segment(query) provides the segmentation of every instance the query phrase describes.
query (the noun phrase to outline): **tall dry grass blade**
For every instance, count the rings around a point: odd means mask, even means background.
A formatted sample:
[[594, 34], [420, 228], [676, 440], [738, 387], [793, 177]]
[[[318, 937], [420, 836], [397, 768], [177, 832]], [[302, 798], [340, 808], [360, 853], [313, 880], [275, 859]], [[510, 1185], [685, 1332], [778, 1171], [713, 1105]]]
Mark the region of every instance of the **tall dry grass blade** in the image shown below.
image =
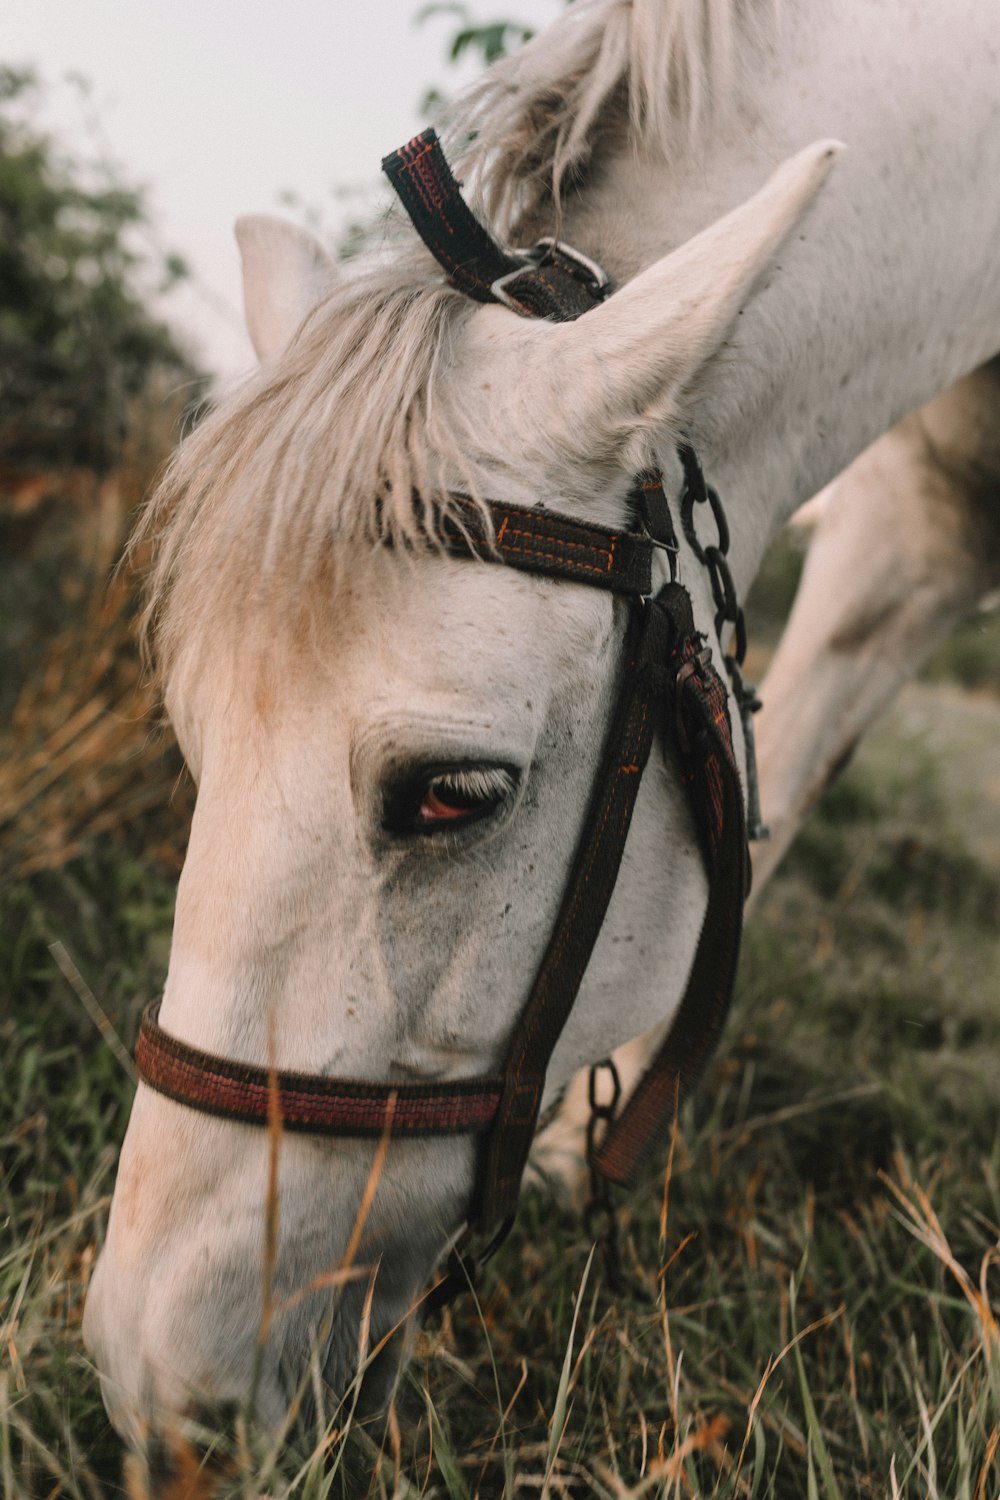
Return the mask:
[[457, 1457], [448, 1440], [446, 1432], [441, 1422], [429, 1390], [425, 1386], [424, 1391], [428, 1420], [431, 1426], [433, 1449], [437, 1456], [437, 1464], [444, 1482], [450, 1500], [470, 1500], [470, 1494]]
[[364, 1229], [382, 1176], [389, 1148], [398, 1094], [392, 1090], [386, 1098], [386, 1123], [375, 1152], [372, 1164], [342, 1260], [342, 1268], [348, 1268], [353, 1265]]
[[749, 1406], [747, 1426], [736, 1467], [737, 1472], [741, 1469], [754, 1424], [754, 1420], [768, 1382], [776, 1369], [789, 1353], [793, 1352], [802, 1341], [821, 1328], [828, 1326], [846, 1312], [843, 1304], [835, 1310], [814, 1321], [794, 1335], [784, 1346], [776, 1357], [768, 1356], [764, 1372]]
[[[989, 1436], [974, 1495], [974, 1500], [995, 1500], [1000, 1493], [1000, 1479], [995, 1462], [1000, 1444], [1000, 1428], [994, 1427]], [[990, 1492], [986, 1492], [988, 1483], [992, 1485]]]
[[58, 940], [49, 945], [49, 950], [64, 975], [76, 993], [88, 1015], [128, 1076], [134, 1084], [138, 1085], [138, 1076], [132, 1059], [112, 1023], [66, 950], [62, 942]]
[[[410, 1308], [398, 1322], [386, 1331], [374, 1347], [369, 1348], [372, 1306], [379, 1262], [367, 1267], [354, 1265], [362, 1234], [378, 1188], [389, 1149], [397, 1095], [393, 1092], [388, 1099], [386, 1125], [378, 1143], [344, 1254], [337, 1266], [319, 1273], [304, 1286], [275, 1306], [275, 1313], [285, 1313], [316, 1291], [339, 1287], [350, 1281], [369, 1277], [359, 1325], [359, 1343], [357, 1371], [340, 1404], [340, 1410], [350, 1401], [345, 1423], [336, 1437], [340, 1444], [330, 1472], [330, 1484], [340, 1466], [347, 1438], [352, 1428], [365, 1368], [386, 1348], [414, 1311]], [[272, 1446], [261, 1471], [268, 1478], [279, 1460], [281, 1443], [295, 1418], [310, 1375], [307, 1367], [293, 1398], [278, 1438]], [[299, 1483], [308, 1471], [310, 1460], [300, 1470], [295, 1483]], [[326, 1448], [332, 1445], [333, 1435], [325, 1440]], [[277, 1076], [275, 1071], [273, 1088], [277, 1090]]]
[[668, 1155], [664, 1170], [659, 1226], [659, 1236], [661, 1247], [666, 1243], [669, 1215], [669, 1199], [675, 1153], [679, 1132], [679, 1083], [675, 1088], [675, 1095], [671, 1126]]
[[279, 1165], [282, 1125], [273, 1012], [269, 1011], [267, 1021], [268, 1085], [267, 1149], [268, 1155], [264, 1210], [264, 1252], [262, 1270], [262, 1303], [255, 1348], [253, 1366], [245, 1411], [247, 1426], [252, 1426], [262, 1377], [265, 1352], [275, 1313], [273, 1287], [277, 1260], [280, 1223], [279, 1186]]
[[981, 1341], [988, 1367], [1000, 1374], [1000, 1326], [991, 1304], [986, 1284], [989, 1268], [1000, 1256], [1000, 1245], [992, 1247], [983, 1255], [978, 1283], [974, 1282], [955, 1255], [927, 1194], [918, 1183], [907, 1183], [908, 1191], [895, 1182], [884, 1170], [880, 1170], [878, 1176], [900, 1206], [900, 1211], [893, 1210], [895, 1217], [911, 1235], [932, 1252], [954, 1279], [976, 1317]]
[[274, 1317], [274, 1274], [277, 1262], [280, 1227], [279, 1162], [283, 1125], [276, 1053], [273, 1012], [269, 1012], [267, 1028], [268, 1068], [268, 1099], [267, 1122], [268, 1157], [267, 1182], [265, 1204], [265, 1255], [263, 1273], [263, 1309], [258, 1335], [258, 1346], [266, 1343]]
[[[826, 1500], [844, 1500], [835, 1476], [829, 1452], [809, 1386], [801, 1350], [801, 1340], [795, 1339], [793, 1343], [793, 1355], [799, 1388], [806, 1419], [806, 1429], [810, 1452], [810, 1475], [813, 1456], [818, 1467]], [[805, 1271], [808, 1253], [808, 1249], [803, 1255], [797, 1274], [791, 1281], [789, 1292], [789, 1308], [794, 1327], [798, 1289]], [[842, 1303], [839, 1308], [823, 1320], [828, 1323], [845, 1314], [847, 1308]], [[818, 1324], [814, 1323], [809, 1327], [814, 1329]]]
[[543, 1500], [548, 1500], [554, 1468], [565, 1432], [568, 1416], [571, 1372], [573, 1368], [573, 1350], [578, 1319], [584, 1293], [596, 1250], [596, 1245], [591, 1247], [583, 1273], [578, 1291], [552, 1415], [549, 1441], [541, 1495]]
[[[506, 1446], [506, 1427], [515, 1404], [528, 1379], [527, 1362], [522, 1358], [520, 1362], [520, 1377], [514, 1391], [500, 1415], [500, 1422], [488, 1449], [481, 1468], [477, 1490], [481, 1491], [487, 1470], [498, 1441], [501, 1441], [504, 1458], [505, 1484], [503, 1493], [506, 1500], [510, 1489], [510, 1477], [512, 1457]], [[491, 1362], [493, 1357], [491, 1347]]]

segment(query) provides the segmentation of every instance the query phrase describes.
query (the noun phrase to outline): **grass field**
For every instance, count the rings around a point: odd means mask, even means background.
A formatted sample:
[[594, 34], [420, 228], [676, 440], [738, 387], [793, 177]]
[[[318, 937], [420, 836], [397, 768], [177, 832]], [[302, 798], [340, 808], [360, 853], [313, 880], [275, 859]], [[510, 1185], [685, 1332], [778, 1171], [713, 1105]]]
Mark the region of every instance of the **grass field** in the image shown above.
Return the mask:
[[[248, 1495], [634, 1495], [846, 1500], [859, 1496], [994, 1500], [1000, 1495], [1000, 1136], [1000, 699], [955, 687], [955, 675], [978, 685], [997, 673], [998, 639], [979, 621], [934, 665], [933, 680], [912, 688], [808, 824], [749, 927], [738, 995], [724, 1046], [681, 1124], [668, 1178], [661, 1170], [624, 1208], [626, 1260], [642, 1295], [613, 1296], [575, 1218], [539, 1190], [527, 1194], [518, 1227], [472, 1298], [422, 1335], [387, 1430], [360, 1431], [346, 1409], [329, 1411], [323, 1430], [289, 1438], [275, 1454], [239, 1421], [219, 1442], [222, 1493]], [[0, 1485], [4, 1497], [111, 1496], [125, 1492], [121, 1450], [107, 1423], [78, 1332], [87, 1283], [99, 1246], [133, 1084], [49, 949], [60, 941], [128, 1047], [144, 1002], [158, 991], [166, 967], [176, 873], [161, 853], [166, 812], [90, 838], [67, 864], [5, 881], [0, 897], [0, 1161]], [[181, 1457], [175, 1496], [210, 1493]]]

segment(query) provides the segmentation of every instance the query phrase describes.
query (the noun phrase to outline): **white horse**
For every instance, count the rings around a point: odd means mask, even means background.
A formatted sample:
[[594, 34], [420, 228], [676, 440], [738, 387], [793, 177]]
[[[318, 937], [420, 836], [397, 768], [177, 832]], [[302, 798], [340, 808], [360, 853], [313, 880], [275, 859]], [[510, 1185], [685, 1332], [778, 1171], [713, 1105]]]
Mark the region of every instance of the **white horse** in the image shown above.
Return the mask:
[[[516, 245], [553, 232], [607, 267], [620, 291], [574, 324], [549, 325], [468, 301], [404, 232], [381, 255], [344, 278], [302, 232], [257, 219], [241, 225], [248, 321], [262, 366], [183, 446], [146, 522], [158, 541], [149, 603], [166, 702], [199, 791], [160, 1021], [183, 1042], [253, 1064], [374, 1079], [465, 1078], [495, 1066], [548, 941], [600, 753], [619, 653], [618, 606], [598, 591], [376, 542], [417, 532], [413, 492], [434, 500], [454, 490], [623, 524], [631, 473], [657, 456], [675, 495], [677, 434], [689, 433], [730, 511], [735, 584], [745, 594], [769, 540], [793, 510], [893, 428], [847, 476], [844, 502], [828, 506], [760, 738], [782, 841], [814, 789], [951, 610], [995, 577], [972, 537], [973, 516], [1000, 469], [989, 360], [1000, 348], [1000, 99], [994, 0], [790, 2], [780, 22], [753, 0], [580, 0], [553, 27], [487, 76], [455, 110], [452, 139], [476, 142], [460, 164], [493, 230]], [[89, 1294], [85, 1332], [114, 1422], [132, 1439], [207, 1402], [244, 1401], [253, 1384], [260, 1419], [278, 1422], [330, 1301], [321, 1275], [343, 1259], [373, 1163], [372, 1143], [285, 1135], [279, 1152], [277, 1241], [268, 1248], [268, 1135], [192, 1111], [140, 1086], [123, 1150], [107, 1238]], [[548, 1074], [549, 1099], [582, 1067], [671, 1016], [678, 1005], [706, 906], [706, 879], [674, 767], [654, 749], [606, 923]], [[376, 1265], [371, 1341], [400, 1323], [465, 1214], [474, 1170], [468, 1138], [393, 1146], [360, 1234], [359, 1260]], [[329, 1385], [343, 1392], [356, 1359], [365, 1280], [344, 1283], [319, 1353]], [[886, 450], [919, 482], [925, 542], [864, 519], [901, 490]], [[707, 580], [683, 542], [681, 564], [701, 630], [714, 637]], [[275, 1312], [258, 1355], [265, 1261]], [[368, 1376], [376, 1401], [393, 1374], [388, 1358]], [[851, 711], [829, 727], [824, 706], [851, 698]], [[926, 628], [911, 577], [935, 612]]]

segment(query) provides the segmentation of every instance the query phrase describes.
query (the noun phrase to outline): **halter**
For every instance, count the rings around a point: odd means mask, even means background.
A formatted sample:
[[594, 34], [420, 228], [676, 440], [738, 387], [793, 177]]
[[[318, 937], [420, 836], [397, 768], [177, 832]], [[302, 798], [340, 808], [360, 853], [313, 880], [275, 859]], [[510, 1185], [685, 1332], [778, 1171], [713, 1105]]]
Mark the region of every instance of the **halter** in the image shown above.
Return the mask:
[[[718, 1041], [728, 1011], [741, 940], [743, 905], [750, 877], [744, 803], [733, 748], [726, 687], [693, 620], [690, 596], [677, 578], [677, 539], [659, 470], [635, 475], [630, 496], [637, 521], [629, 529], [613, 530], [551, 511], [489, 502], [479, 507], [457, 496], [439, 526], [448, 553], [611, 591], [630, 603], [618, 690], [585, 821], [547, 949], [496, 1075], [439, 1083], [397, 1084], [342, 1079], [248, 1066], [190, 1047], [159, 1028], [157, 1001], [143, 1015], [135, 1055], [144, 1082], [181, 1104], [245, 1123], [266, 1127], [277, 1108], [284, 1129], [332, 1136], [416, 1138], [471, 1132], [479, 1139], [475, 1184], [459, 1249], [465, 1249], [473, 1233], [490, 1241], [473, 1263], [482, 1265], [513, 1223], [530, 1146], [535, 1132], [549, 1060], [574, 1003], [615, 886], [641, 778], [656, 733], [676, 757], [694, 816], [709, 882], [708, 906], [685, 992], [666, 1039], [634, 1091], [591, 1150], [591, 1172], [600, 1184], [631, 1185]], [[512, 255], [496, 243], [463, 201], [434, 132], [429, 130], [382, 162], [414, 225], [455, 286], [481, 302], [500, 302], [522, 315], [570, 321], [599, 303], [610, 291], [607, 275], [585, 256], [551, 239]], [[711, 496], [691, 447], [680, 449], [686, 484], [680, 511], [687, 532], [694, 502]], [[428, 1296], [438, 1306], [469, 1284], [468, 1266], [453, 1259], [452, 1269]], [[663, 549], [670, 559], [670, 581], [653, 594], [653, 555]], [[726, 582], [724, 518], [714, 499], [721, 545], [703, 551], [720, 559]]]

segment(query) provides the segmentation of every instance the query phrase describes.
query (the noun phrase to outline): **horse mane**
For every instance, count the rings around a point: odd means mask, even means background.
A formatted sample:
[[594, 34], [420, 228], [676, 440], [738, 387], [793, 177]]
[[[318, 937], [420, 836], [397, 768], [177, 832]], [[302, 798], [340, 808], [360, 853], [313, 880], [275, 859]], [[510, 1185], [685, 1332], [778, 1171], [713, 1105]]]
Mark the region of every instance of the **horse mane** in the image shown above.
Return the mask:
[[473, 195], [498, 234], [516, 240], [522, 224], [559, 210], [560, 186], [568, 179], [577, 181], [615, 116], [624, 116], [634, 144], [655, 147], [668, 158], [679, 146], [688, 144], [731, 92], [742, 33], [753, 33], [761, 6], [758, 0], [577, 0], [559, 20], [511, 56], [499, 60], [460, 96], [446, 123], [452, 151], [460, 158], [460, 171], [472, 183]]
[[[446, 474], [475, 497], [483, 492], [467, 440], [435, 402], [436, 375], [448, 366], [451, 341], [471, 310], [470, 300], [443, 283], [440, 269], [396, 214], [389, 212], [381, 253], [366, 254], [310, 313], [284, 353], [266, 362], [220, 402], [180, 446], [142, 513], [132, 551], [153, 547], [146, 583], [143, 637], [161, 673], [169, 673], [186, 646], [213, 639], [227, 612], [245, 630], [251, 618], [302, 596], [310, 578], [331, 568], [331, 537], [425, 545], [428, 507], [447, 506]], [[518, 227], [536, 221], [558, 222], [561, 186], [581, 183], [593, 154], [611, 130], [627, 129], [633, 142], [668, 153], [690, 139], [731, 91], [739, 32], [766, 0], [580, 0], [514, 55], [499, 61], [453, 103], [441, 132], [473, 201], [499, 236], [516, 243]]]

